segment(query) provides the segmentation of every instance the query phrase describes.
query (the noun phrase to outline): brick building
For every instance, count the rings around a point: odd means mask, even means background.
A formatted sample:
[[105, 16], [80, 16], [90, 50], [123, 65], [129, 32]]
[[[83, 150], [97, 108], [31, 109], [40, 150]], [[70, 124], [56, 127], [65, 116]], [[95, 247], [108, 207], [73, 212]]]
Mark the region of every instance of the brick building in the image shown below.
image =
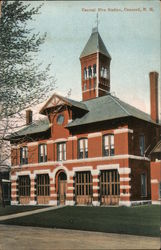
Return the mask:
[[153, 204], [161, 204], [161, 139], [153, 149], [150, 154], [151, 156], [151, 199]]
[[98, 205], [112, 205], [116, 204], [129, 206], [138, 203], [151, 202], [151, 173], [150, 168], [153, 168], [149, 154], [154, 146], [159, 140], [161, 131], [161, 127], [158, 122], [158, 94], [157, 90], [158, 82], [158, 72], [150, 72], [151, 100], [151, 116], [122, 101], [110, 93], [110, 64], [111, 58], [98, 31], [94, 28], [88, 41], [80, 56], [81, 68], [81, 79], [82, 101], [77, 101], [55, 94], [49, 99], [39, 112], [46, 118], [37, 122], [32, 122], [32, 110], [27, 110], [27, 124], [25, 128], [11, 135], [9, 139], [11, 143], [12, 157], [11, 179], [12, 183], [11, 193], [12, 199], [12, 204], [42, 204], [57, 205], [62, 204], [73, 205], [77, 204]]

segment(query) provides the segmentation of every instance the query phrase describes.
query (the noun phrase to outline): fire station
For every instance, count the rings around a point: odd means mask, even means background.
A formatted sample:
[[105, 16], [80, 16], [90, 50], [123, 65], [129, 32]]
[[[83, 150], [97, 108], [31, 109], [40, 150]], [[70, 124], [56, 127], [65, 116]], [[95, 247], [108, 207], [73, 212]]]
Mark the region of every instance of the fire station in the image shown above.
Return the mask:
[[129, 206], [160, 201], [160, 187], [161, 180], [160, 176], [161, 166], [161, 145], [160, 141], [161, 127], [159, 123], [158, 100], [158, 72], [149, 72], [150, 88], [150, 99], [151, 111], [150, 115], [124, 102], [110, 92], [110, 67], [111, 57], [99, 33], [97, 28], [93, 28], [92, 32], [80, 56], [81, 70], [81, 79], [82, 101], [73, 100], [54, 93], [39, 112], [44, 115], [44, 119], [34, 122], [32, 119], [32, 110], [26, 110], [26, 127], [14, 133], [8, 137], [11, 144], [11, 158], [12, 163], [11, 172], [11, 192], [12, 204], [28, 204], [33, 205], [37, 204], [60, 205], [91, 205], [95, 206], [104, 205], [124, 205]]

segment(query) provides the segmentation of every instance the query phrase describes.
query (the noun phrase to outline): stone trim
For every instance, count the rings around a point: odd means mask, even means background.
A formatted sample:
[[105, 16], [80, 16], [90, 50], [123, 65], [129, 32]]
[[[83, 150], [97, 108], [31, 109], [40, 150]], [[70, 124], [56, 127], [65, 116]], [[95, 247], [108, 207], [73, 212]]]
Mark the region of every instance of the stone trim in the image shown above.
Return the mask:
[[131, 195], [132, 194], [128, 193], [123, 194], [125, 193], [120, 193], [120, 197], [130, 197]]
[[75, 201], [72, 200], [68, 201], [70, 200], [66, 200], [65, 203], [65, 205], [74, 206], [75, 205]]
[[69, 171], [65, 166], [61, 165], [57, 167], [56, 167], [53, 172], [52, 177], [53, 177], [53, 181], [55, 184], [55, 177], [56, 173], [60, 170], [64, 170], [65, 174], [66, 172], [67, 178], [67, 182], [69, 182], [70, 178], [70, 173], [73, 171]]
[[53, 144], [54, 142], [54, 140], [47, 140], [47, 142], [45, 143], [49, 144]]
[[99, 182], [99, 179], [97, 178], [93, 178], [93, 182]]
[[131, 168], [125, 167], [121, 168], [119, 168], [119, 172], [120, 176], [122, 174], [130, 174], [131, 172]]
[[69, 187], [66, 189], [71, 190], [75, 190], [75, 187]]
[[100, 202], [98, 201], [92, 201], [92, 205], [95, 206], [100, 206]]
[[97, 169], [100, 170], [110, 170], [117, 169], [119, 172], [119, 164], [107, 164], [103, 165], [97, 165]]
[[93, 197], [98, 197], [100, 195], [97, 193], [93, 193]]
[[130, 181], [132, 179], [129, 177], [120, 177], [120, 181]]
[[90, 171], [94, 168], [91, 166], [84, 166], [80, 167], [73, 167], [73, 171], [75, 172], [84, 171]]
[[92, 133], [88, 134], [88, 138], [93, 138], [102, 136], [102, 133], [100, 132], [95, 132], [97, 133]]
[[131, 189], [131, 186], [129, 185], [120, 185], [120, 189]]
[[156, 179], [151, 179], [151, 183], [154, 184], [158, 184], [160, 182]]
[[119, 204], [119, 206], [125, 206], [130, 207], [131, 205], [131, 201], [121, 201], [120, 199]]
[[114, 134], [128, 133], [133, 133], [133, 130], [132, 129], [124, 128], [120, 128], [122, 129], [118, 129], [114, 130]]
[[18, 205], [19, 204], [18, 201], [11, 201], [11, 205]]
[[74, 197], [74, 194], [72, 193], [68, 193], [67, 192], [66, 197]]
[[152, 201], [152, 204], [155, 205], [161, 205], [161, 200], [157, 200], [159, 201]]
[[68, 140], [65, 138], [60, 138], [55, 140], [54, 139], [54, 143], [65, 142]]
[[[105, 161], [118, 159], [129, 159], [144, 160], [149, 161], [151, 160], [147, 157], [138, 156], [125, 154], [123, 155], [118, 155], [106, 157], [95, 157], [91, 158], [77, 159], [62, 161], [61, 164], [64, 165], [62, 164], [78, 163], [100, 161]], [[47, 162], [37, 163], [21, 165], [21, 168], [25, 167], [29, 167], [48, 166], [54, 165], [60, 163], [57, 161], [49, 161]], [[18, 166], [12, 166], [11, 168], [13, 169], [20, 168], [20, 165], [16, 165]]]
[[75, 140], [77, 140], [77, 137], [75, 136], [70, 136], [72, 137], [68, 137], [68, 141]]

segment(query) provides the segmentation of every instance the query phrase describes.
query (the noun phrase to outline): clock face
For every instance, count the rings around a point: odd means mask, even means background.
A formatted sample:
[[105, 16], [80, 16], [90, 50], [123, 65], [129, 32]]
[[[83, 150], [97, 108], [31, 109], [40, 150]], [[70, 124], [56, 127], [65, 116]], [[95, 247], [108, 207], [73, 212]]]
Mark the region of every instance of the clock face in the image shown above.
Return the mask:
[[58, 114], [57, 120], [57, 124], [62, 125], [64, 121], [64, 115], [60, 114], [59, 116]]

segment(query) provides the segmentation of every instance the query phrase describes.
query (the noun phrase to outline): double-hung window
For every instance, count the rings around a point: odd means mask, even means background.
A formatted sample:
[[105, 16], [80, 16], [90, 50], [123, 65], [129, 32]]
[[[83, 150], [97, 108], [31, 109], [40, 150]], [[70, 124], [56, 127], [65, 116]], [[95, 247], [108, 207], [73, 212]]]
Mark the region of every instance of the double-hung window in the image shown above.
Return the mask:
[[28, 149], [25, 145], [25, 147], [21, 147], [20, 150], [20, 163], [21, 165], [26, 164], [28, 164]]
[[103, 156], [113, 156], [114, 154], [114, 135], [110, 134], [111, 135], [104, 135], [103, 138]]
[[64, 143], [58, 143], [57, 146], [57, 157], [58, 161], [62, 161], [66, 160], [66, 143], [62, 142]]
[[145, 148], [145, 139], [144, 135], [140, 135], [139, 140], [140, 154], [142, 156], [144, 156]]
[[88, 158], [88, 139], [86, 138], [82, 138], [84, 139], [79, 139], [78, 144], [78, 157], [79, 159]]
[[46, 162], [47, 160], [47, 145], [45, 144], [40, 144], [39, 147], [39, 162]]
[[147, 177], [145, 173], [141, 174], [141, 195], [142, 197], [146, 197], [147, 195]]

